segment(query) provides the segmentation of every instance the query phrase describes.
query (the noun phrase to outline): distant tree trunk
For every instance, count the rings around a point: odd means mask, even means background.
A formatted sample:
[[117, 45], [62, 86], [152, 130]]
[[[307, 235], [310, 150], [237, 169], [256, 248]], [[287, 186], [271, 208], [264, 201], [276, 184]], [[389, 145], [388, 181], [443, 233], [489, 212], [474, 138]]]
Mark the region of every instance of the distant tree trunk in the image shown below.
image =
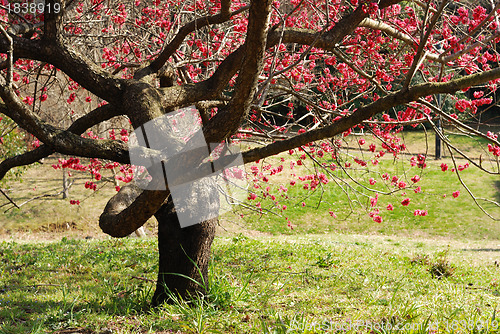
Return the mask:
[[218, 189], [209, 182], [203, 181], [194, 187], [190, 195], [186, 199], [186, 203], [190, 203], [190, 209], [196, 208], [194, 215], [201, 212], [205, 213], [210, 212], [212, 217], [217, 217], [186, 227], [182, 228], [180, 224], [176, 209], [171, 196], [155, 215], [158, 225], [159, 270], [155, 294], [152, 301], [154, 306], [170, 301], [169, 292], [184, 299], [188, 299], [197, 293], [206, 294], [208, 286], [208, 269], [211, 251], [211, 246], [215, 235], [218, 218], [214, 213], [219, 213], [219, 204]]
[[139, 228], [134, 232], [137, 237], [146, 237], [147, 235], [144, 229], [144, 226], [142, 226]]
[[67, 199], [69, 196], [69, 184], [68, 173], [66, 168], [64, 168], [62, 169], [63, 175], [63, 188], [62, 197], [63, 199]]

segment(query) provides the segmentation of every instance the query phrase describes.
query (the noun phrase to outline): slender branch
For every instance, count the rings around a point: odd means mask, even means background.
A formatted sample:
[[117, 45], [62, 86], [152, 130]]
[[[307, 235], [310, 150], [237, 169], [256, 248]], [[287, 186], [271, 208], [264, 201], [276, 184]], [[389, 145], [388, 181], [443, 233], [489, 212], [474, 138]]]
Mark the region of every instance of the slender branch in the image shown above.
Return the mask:
[[[407, 74], [403, 87], [406, 89], [408, 88], [414, 75], [416, 71], [420, 66], [422, 62], [426, 56], [426, 52], [423, 51], [431, 34], [433, 29], [446, 5], [448, 2], [448, 0], [442, 0], [441, 4], [437, 11], [433, 16], [425, 34], [419, 43], [419, 46], [413, 59], [410, 69]], [[430, 3], [427, 3], [427, 9], [430, 7]], [[427, 16], [427, 10], [426, 13]]]
[[425, 83], [414, 86], [405, 91], [401, 90], [383, 97], [378, 100], [356, 110], [353, 114], [325, 127], [304, 133], [282, 141], [275, 142], [264, 147], [254, 149], [243, 152], [243, 159], [245, 163], [251, 162], [289, 150], [306, 144], [318, 140], [332, 137], [345, 131], [377, 114], [389, 109], [395, 106], [418, 100], [418, 98], [436, 94], [453, 93], [461, 89], [473, 86], [488, 81], [500, 78], [500, 67], [492, 70], [466, 76], [446, 82], [432, 83]]
[[475, 43], [467, 47], [462, 50], [448, 56], [444, 57], [440, 57], [440, 61], [445, 64], [449, 62], [453, 61], [457, 59], [461, 56], [471, 51], [477, 47], [479, 46], [483, 46], [499, 37], [500, 35], [500, 31], [497, 31], [496, 33], [482, 41], [478, 41]]
[[[495, 221], [500, 221], [500, 218], [496, 218], [486, 211], [480, 203], [479, 205], [478, 199], [464, 182], [461, 176], [458, 168], [457, 163], [452, 150], [451, 150], [449, 141], [447, 139], [443, 134], [441, 130], [437, 128], [437, 127], [427, 114], [426, 116], [429, 121], [437, 135], [445, 142], [453, 162], [456, 174], [459, 180], [459, 181], [469, 194], [478, 208], [485, 214], [490, 218]], [[487, 201], [491, 203], [500, 208], [500, 204], [494, 201], [489, 200]]]
[[0, 188], [0, 193], [2, 193], [12, 205], [18, 209], [21, 207], [19, 206], [1, 189]]
[[161, 68], [175, 52], [183, 42], [187, 35], [196, 30], [198, 30], [206, 26], [214, 24], [220, 24], [226, 22], [232, 17], [241, 13], [249, 9], [249, 6], [243, 7], [233, 12], [230, 12], [230, 0], [222, 0], [220, 13], [212, 16], [205, 16], [194, 20], [181, 27], [179, 31], [173, 40], [165, 46], [164, 50], [159, 54], [157, 58], [152, 61], [150, 65], [141, 70], [136, 72], [134, 78], [138, 80], [150, 74], [158, 72]]
[[[414, 39], [411, 35], [406, 34], [400, 31], [386, 23], [369, 18], [365, 18], [359, 25], [359, 26], [381, 31], [394, 38], [398, 39], [402, 41], [406, 44], [415, 49], [418, 48], [418, 41]], [[429, 52], [424, 55], [427, 59], [438, 62], [442, 62], [438, 55], [434, 53]]]
[[[500, 3], [498, 3], [488, 15], [470, 32], [456, 43], [458, 45], [462, 44], [470, 38], [475, 35], [475, 33], [479, 31], [479, 29], [487, 23], [489, 22], [490, 18], [494, 15], [495, 15], [497, 10], [500, 9]], [[445, 53], [450, 50], [452, 49], [450, 47]]]
[[445, 112], [444, 112], [439, 108], [428, 102], [423, 99], [419, 99], [419, 103], [424, 105], [430, 108], [434, 111], [438, 113], [449, 121], [459, 127], [463, 128], [477, 136], [481, 137], [491, 142], [496, 145], [500, 146], [500, 141], [497, 140], [491, 137], [489, 137], [485, 134], [475, 129], [452, 117]]
[[[36, 196], [25, 201], [17, 205], [14, 203], [13, 203], [16, 208], [19, 209], [23, 206], [33, 201], [43, 198], [52, 197], [56, 197], [62, 194], [65, 190], [65, 189], [53, 194], [44, 194]], [[71, 187], [74, 181], [70, 181], [72, 182], [68, 185], [68, 188]], [[5, 212], [6, 212], [12, 209], [13, 207], [6, 209]]]

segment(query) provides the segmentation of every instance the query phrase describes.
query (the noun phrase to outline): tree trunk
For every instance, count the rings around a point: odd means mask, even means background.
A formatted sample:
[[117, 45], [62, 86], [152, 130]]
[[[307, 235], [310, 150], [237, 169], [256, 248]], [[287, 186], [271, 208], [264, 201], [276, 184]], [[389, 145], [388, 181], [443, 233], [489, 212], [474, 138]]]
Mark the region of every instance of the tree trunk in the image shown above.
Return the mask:
[[69, 185], [68, 172], [66, 168], [64, 168], [62, 169], [63, 175], [63, 187], [62, 198], [65, 199], [69, 198]]
[[208, 287], [208, 270], [211, 246], [214, 238], [220, 206], [219, 193], [214, 180], [210, 178], [205, 178], [192, 182], [184, 192], [182, 198], [175, 197], [175, 205], [171, 195], [155, 214], [158, 224], [159, 270], [156, 289], [153, 299], [153, 305], [158, 305], [164, 302], [171, 302], [171, 295], [185, 299], [191, 299], [197, 294], [206, 294]]
[[208, 269], [211, 247], [215, 234], [217, 218], [212, 219], [181, 229], [171, 198], [168, 203], [162, 206], [155, 216], [158, 221], [159, 270], [156, 289], [153, 299], [153, 305], [156, 306], [162, 303], [171, 301], [169, 293], [184, 299], [190, 299], [197, 293], [206, 294], [208, 286]]

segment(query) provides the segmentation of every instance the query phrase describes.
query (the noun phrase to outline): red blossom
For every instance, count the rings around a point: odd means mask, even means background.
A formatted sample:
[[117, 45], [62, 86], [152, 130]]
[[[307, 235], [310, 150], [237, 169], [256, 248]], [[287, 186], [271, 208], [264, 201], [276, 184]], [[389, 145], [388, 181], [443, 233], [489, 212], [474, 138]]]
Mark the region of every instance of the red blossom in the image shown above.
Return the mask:
[[428, 213], [427, 210], [420, 210], [418, 209], [414, 211], [414, 216], [427, 216]]

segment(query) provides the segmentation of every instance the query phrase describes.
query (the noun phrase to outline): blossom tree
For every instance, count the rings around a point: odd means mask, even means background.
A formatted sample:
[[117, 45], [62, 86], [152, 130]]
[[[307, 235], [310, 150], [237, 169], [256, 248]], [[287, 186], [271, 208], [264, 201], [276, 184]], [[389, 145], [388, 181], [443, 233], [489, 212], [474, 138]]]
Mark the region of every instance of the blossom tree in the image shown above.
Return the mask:
[[[471, 1], [407, 0], [291, 0], [282, 2], [266, 0], [136, 0], [132, 1], [68, 0], [48, 0], [37, 2], [1, 0], [0, 51], [2, 55], [0, 85], [1, 113], [36, 138], [35, 148], [3, 160], [0, 165], [0, 179], [12, 168], [32, 164], [55, 152], [74, 157], [54, 166], [88, 171], [98, 181], [104, 169], [120, 170], [115, 177], [126, 183], [109, 201], [99, 221], [102, 231], [114, 237], [126, 237], [153, 216], [158, 220], [160, 264], [154, 305], [168, 299], [166, 289], [185, 297], [205, 290], [209, 253], [215, 230], [216, 218], [181, 229], [168, 188], [139, 187], [133, 182], [134, 170], [129, 166], [131, 153], [127, 144], [131, 131], [181, 108], [194, 105], [199, 112], [202, 131], [207, 144], [257, 138], [252, 145], [241, 153], [244, 164], [249, 164], [286, 151], [292, 155], [291, 167], [302, 164], [308, 159], [318, 167], [315, 173], [289, 181], [291, 186], [300, 181], [307, 192], [329, 182], [335, 169], [343, 170], [349, 178], [349, 168], [376, 165], [384, 154], [397, 155], [406, 149], [397, 134], [406, 126], [430, 126], [443, 141], [452, 156], [461, 156], [488, 173], [499, 174], [500, 145], [496, 133], [483, 133], [467, 124], [468, 120], [477, 118], [496, 102], [495, 94], [500, 78], [499, 58], [494, 44], [500, 40], [499, 5], [487, 3], [478, 6]], [[446, 137], [446, 127], [454, 127], [488, 141], [482, 161], [469, 158]], [[377, 181], [385, 182], [398, 191], [420, 181], [419, 174], [406, 181], [386, 174], [366, 180], [365, 191], [370, 194], [371, 219], [378, 223], [384, 219], [376, 205], [380, 192], [371, 188]], [[380, 142], [368, 146], [369, 158], [358, 158], [345, 153], [343, 139], [357, 132], [368, 133]], [[271, 175], [282, 173], [285, 167], [280, 164], [264, 169], [252, 164], [248, 179], [265, 195], [274, 196], [258, 182], [266, 183]], [[217, 211], [219, 207], [205, 207], [215, 195], [211, 186], [201, 183], [189, 196], [191, 205]], [[179, 168], [207, 163], [194, 153], [174, 163], [165, 160], [167, 168]], [[161, 150], [144, 146], [133, 152], [145, 160], [163, 161]], [[410, 164], [422, 169], [426, 167], [426, 155], [411, 158]], [[164, 177], [150, 168], [150, 185]], [[250, 190], [247, 200], [252, 203], [258, 195]], [[85, 187], [95, 190], [95, 183], [88, 181]], [[457, 166], [453, 169], [458, 173], [467, 166]], [[406, 197], [400, 205], [408, 205], [411, 199]], [[471, 193], [473, 199], [480, 206], [482, 201]], [[361, 138], [358, 145], [369, 145]]]

